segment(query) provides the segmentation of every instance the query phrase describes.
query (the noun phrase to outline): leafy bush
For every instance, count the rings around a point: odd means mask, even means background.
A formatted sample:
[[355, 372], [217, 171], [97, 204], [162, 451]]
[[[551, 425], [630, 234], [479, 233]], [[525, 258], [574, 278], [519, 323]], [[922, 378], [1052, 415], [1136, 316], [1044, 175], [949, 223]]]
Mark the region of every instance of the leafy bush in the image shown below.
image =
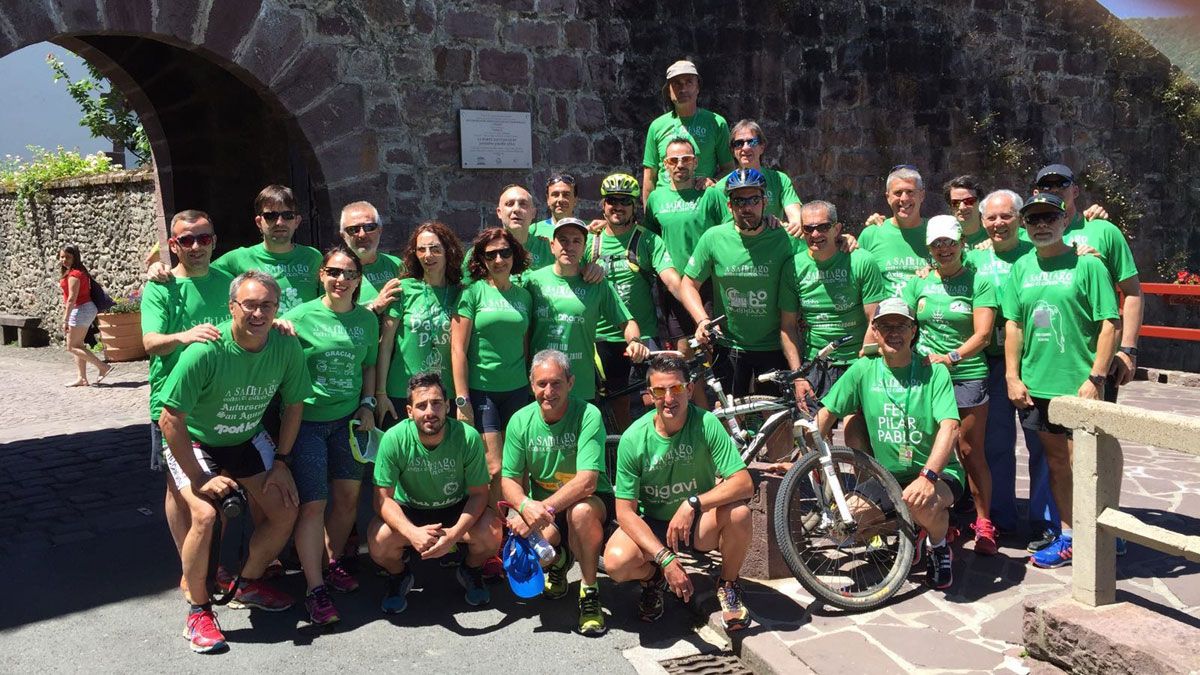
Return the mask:
[[113, 298], [115, 304], [106, 312], [115, 314], [140, 312], [140, 308], [142, 297], [141, 290], [136, 290], [126, 294]]
[[[36, 146], [26, 146], [32, 156], [28, 160], [19, 156], [7, 155], [0, 162], [0, 186], [15, 191], [28, 209], [32, 210], [35, 201], [43, 198], [45, 184], [53, 180], [108, 173], [115, 170], [108, 156], [99, 152], [85, 156], [74, 150], [64, 150], [61, 146], [52, 152]], [[18, 207], [18, 218], [21, 225], [25, 223], [25, 209]]]

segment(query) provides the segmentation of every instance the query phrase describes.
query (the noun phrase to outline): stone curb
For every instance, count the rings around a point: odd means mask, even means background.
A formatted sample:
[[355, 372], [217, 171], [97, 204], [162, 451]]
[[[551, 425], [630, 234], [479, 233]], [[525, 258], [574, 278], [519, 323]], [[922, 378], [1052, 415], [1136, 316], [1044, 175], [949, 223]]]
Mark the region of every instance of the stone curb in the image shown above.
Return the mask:
[[757, 675], [806, 675], [815, 672], [777, 637], [770, 628], [756, 622], [743, 631], [727, 633], [721, 624], [719, 611], [708, 615], [708, 627], [719, 635], [729, 640], [732, 652], [740, 659], [745, 666]]
[[1200, 373], [1194, 373], [1188, 372], [1138, 367], [1135, 377], [1136, 380], [1144, 380], [1155, 383], [1192, 387], [1200, 387]]

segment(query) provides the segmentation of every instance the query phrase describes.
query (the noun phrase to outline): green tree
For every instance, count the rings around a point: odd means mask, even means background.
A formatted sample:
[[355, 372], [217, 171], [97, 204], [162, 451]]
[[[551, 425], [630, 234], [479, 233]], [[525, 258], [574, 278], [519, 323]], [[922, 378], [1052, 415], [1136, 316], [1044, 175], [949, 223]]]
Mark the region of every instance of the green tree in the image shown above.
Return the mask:
[[139, 165], [145, 165], [151, 158], [150, 145], [144, 129], [135, 113], [131, 111], [125, 96], [90, 63], [84, 62], [89, 75], [73, 80], [67, 72], [63, 62], [50, 53], [45, 60], [54, 74], [53, 82], [65, 81], [69, 95], [80, 106], [83, 116], [79, 125], [88, 129], [94, 138], [108, 138], [113, 144], [113, 151], [119, 153], [129, 150], [137, 159]]

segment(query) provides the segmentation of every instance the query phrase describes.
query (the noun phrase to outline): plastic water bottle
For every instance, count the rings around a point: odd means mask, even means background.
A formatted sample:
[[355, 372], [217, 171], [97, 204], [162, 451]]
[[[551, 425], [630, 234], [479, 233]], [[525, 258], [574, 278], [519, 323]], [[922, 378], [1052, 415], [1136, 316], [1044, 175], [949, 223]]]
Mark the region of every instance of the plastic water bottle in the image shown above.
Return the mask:
[[531, 529], [527, 539], [538, 555], [540, 560], [544, 564], [548, 564], [553, 561], [556, 555], [554, 547], [535, 529]]

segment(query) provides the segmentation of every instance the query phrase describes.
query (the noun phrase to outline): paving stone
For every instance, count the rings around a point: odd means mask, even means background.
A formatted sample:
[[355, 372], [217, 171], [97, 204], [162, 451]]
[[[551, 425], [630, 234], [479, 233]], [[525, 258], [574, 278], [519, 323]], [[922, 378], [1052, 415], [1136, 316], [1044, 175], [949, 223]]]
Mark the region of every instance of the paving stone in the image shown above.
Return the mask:
[[901, 666], [861, 633], [855, 630], [848, 630], [814, 638], [792, 646], [791, 650], [818, 674], [843, 675], [847, 673], [859, 673], [876, 672], [881, 673], [896, 672]]
[[989, 620], [984, 622], [980, 626], [979, 633], [982, 637], [1014, 644], [1020, 644], [1022, 640], [1023, 621], [1024, 611], [1021, 603], [1016, 603]]
[[[992, 670], [1004, 660], [1000, 653], [949, 635], [939, 633], [935, 640], [930, 640], [929, 629], [886, 626], [880, 626], [871, 628], [871, 636], [915, 666], [945, 669], [975, 669]], [[931, 644], [936, 644], [936, 648], [932, 648]]]

